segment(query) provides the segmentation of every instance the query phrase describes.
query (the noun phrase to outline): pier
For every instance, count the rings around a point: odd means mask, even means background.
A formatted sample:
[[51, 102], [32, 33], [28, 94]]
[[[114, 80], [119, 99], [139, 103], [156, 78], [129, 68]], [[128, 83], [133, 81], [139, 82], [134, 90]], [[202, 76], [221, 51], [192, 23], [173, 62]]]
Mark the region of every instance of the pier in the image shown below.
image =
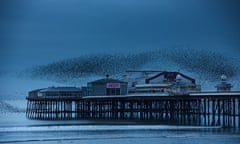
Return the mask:
[[126, 80], [111, 79], [108, 75], [104, 78], [93, 81], [87, 83], [87, 85], [80, 88], [74, 87], [51, 87], [30, 91], [27, 97], [27, 106], [26, 115], [28, 119], [49, 120], [74, 120], [109, 121], [113, 121], [117, 123], [123, 121], [141, 123], [151, 123], [181, 125], [204, 126], [214, 126], [238, 128], [240, 127], [240, 91], [233, 91], [230, 89], [234, 86], [227, 81], [227, 77], [224, 75], [221, 76], [221, 81], [215, 86], [217, 91], [207, 92], [201, 91], [201, 86], [196, 83], [196, 80], [179, 72], [155, 71], [130, 71]]
[[107, 96], [84, 96], [80, 97], [76, 96], [54, 97], [48, 97], [28, 96], [26, 115], [28, 119], [49, 120], [112, 120], [117, 122], [120, 121], [146, 122], [151, 123], [200, 126], [215, 126], [239, 128], [240, 126], [240, 92], [230, 92], [222, 93], [214, 92], [210, 93], [194, 93], [187, 95], [180, 95], [172, 96], [151, 94]]

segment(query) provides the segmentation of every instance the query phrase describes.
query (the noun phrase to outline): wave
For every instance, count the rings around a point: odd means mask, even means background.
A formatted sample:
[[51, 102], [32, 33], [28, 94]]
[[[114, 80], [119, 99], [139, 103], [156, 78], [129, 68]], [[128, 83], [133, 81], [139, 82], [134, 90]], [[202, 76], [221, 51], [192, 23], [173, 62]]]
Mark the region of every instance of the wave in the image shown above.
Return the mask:
[[[75, 141], [104, 140], [104, 142], [109, 141], [119, 140], [126, 139], [124, 140], [133, 139], [162, 139], [183, 138], [190, 138], [199, 137], [198, 133], [202, 130], [211, 131], [211, 129], [221, 130], [218, 128], [216, 129], [216, 127], [209, 129], [209, 127], [204, 127], [182, 126], [167, 126], [153, 125], [155, 126], [144, 125], [128, 126], [130, 125], [122, 126], [110, 126], [112, 125], [104, 126], [92, 126], [58, 126], [24, 127], [4, 128], [0, 128], [0, 134], [3, 133], [13, 134], [15, 137], [10, 139], [8, 137], [5, 139], [0, 139], [0, 143], [7, 143], [30, 142], [48, 142], [71, 141]], [[189, 129], [191, 131], [185, 131]], [[20, 135], [20, 137], [16, 137], [16, 136]], [[181, 130], [181, 134], [179, 133]]]
[[130, 139], [150, 139], [169, 138], [189, 138], [193, 136], [179, 136], [175, 137], [169, 136], [171, 137], [165, 136], [167, 137], [163, 136], [128, 136], [120, 137], [122, 136], [117, 136], [115, 137], [86, 137], [81, 138], [77, 137], [67, 138], [46, 138], [26, 139], [15, 140], [1, 141], [0, 139], [0, 143], [19, 143], [36, 142], [56, 142], [71, 141], [84, 141], [95, 140], [93, 141], [100, 140], [105, 140], [103, 141], [109, 140], [113, 140]]
[[82, 132], [91, 131], [130, 131], [141, 130], [139, 131], [148, 130], [190, 130], [209, 129], [218, 129], [222, 127], [213, 127], [193, 126], [184, 126], [158, 125], [114, 125], [77, 125], [61, 126], [63, 125], [56, 126], [52, 125], [48, 125], [46, 126], [29, 126], [9, 127], [0, 127], [0, 132], [39, 132], [43, 131], [42, 132], [62, 131], [84, 131]]

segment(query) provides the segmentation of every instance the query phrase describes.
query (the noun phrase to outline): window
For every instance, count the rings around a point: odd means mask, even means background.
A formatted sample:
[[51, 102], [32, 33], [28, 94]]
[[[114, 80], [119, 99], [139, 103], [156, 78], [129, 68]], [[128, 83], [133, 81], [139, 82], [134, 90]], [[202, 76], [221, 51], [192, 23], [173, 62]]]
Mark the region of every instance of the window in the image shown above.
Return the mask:
[[106, 88], [106, 95], [120, 95], [120, 88]]

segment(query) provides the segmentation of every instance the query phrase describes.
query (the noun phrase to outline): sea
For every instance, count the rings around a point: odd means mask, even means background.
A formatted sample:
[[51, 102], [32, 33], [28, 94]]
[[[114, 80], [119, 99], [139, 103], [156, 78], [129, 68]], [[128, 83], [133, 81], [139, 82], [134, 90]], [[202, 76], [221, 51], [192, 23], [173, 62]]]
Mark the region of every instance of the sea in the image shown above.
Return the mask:
[[134, 143], [139, 144], [204, 144], [208, 143], [213, 144], [240, 144], [240, 129], [238, 128], [207, 127], [191, 126], [163, 125], [130, 123], [122, 123], [118, 122], [110, 123], [104, 121], [100, 123], [93, 121], [74, 120], [66, 121], [52, 121], [30, 120], [25, 117], [25, 112], [2, 112], [0, 115], [0, 143], [13, 144], [57, 144], [62, 143], [81, 144], [107, 144], [111, 143], [116, 144], [130, 144]]
[[[102, 121], [101, 123], [91, 120], [87, 121], [83, 120], [59, 121], [53, 121], [31, 120], [27, 119], [25, 114], [26, 104], [25, 96], [29, 90], [43, 87], [46, 85], [52, 85], [48, 83], [30, 80], [27, 81], [23, 80], [17, 80], [13, 78], [13, 82], [11, 83], [11, 87], [4, 87], [0, 96], [0, 144], [67, 144], [121, 144], [130, 144], [134, 143], [139, 144], [204, 144], [208, 143], [213, 144], [240, 144], [240, 128], [205, 127], [168, 125], [135, 123], [111, 122], [111, 123]], [[24, 85], [24, 83], [28, 83], [30, 85]], [[8, 98], [9, 100], [4, 100]]]

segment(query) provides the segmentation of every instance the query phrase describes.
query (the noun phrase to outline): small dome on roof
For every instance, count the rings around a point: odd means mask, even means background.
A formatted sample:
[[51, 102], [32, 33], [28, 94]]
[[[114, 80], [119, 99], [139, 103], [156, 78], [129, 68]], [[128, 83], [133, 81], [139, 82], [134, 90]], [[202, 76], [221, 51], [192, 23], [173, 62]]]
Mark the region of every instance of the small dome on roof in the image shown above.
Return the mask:
[[221, 79], [222, 81], [226, 81], [227, 79], [227, 77], [224, 73], [222, 76], [221, 74]]
[[177, 80], [181, 80], [182, 78], [183, 77], [179, 74], [177, 74], [176, 78]]

